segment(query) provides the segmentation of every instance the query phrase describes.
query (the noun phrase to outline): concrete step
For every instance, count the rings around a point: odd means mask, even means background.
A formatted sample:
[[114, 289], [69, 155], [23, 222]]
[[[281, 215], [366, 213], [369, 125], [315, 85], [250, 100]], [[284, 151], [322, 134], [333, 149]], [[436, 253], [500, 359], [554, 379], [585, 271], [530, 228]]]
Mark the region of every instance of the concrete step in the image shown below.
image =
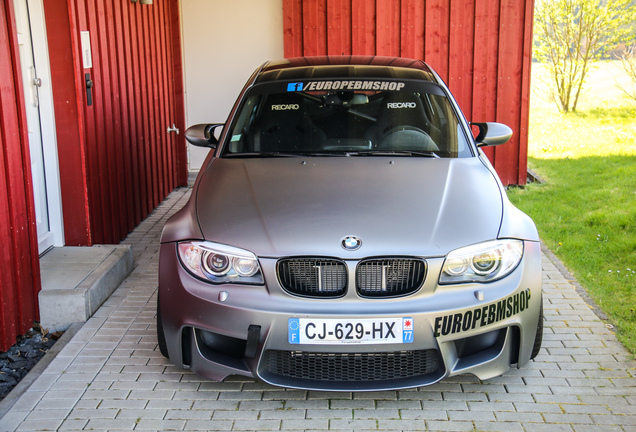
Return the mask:
[[40, 322], [42, 327], [51, 331], [65, 330], [74, 322], [86, 322], [130, 273], [133, 268], [133, 255], [130, 245], [96, 245], [91, 247], [61, 247], [53, 248], [40, 258], [42, 289], [39, 294]]

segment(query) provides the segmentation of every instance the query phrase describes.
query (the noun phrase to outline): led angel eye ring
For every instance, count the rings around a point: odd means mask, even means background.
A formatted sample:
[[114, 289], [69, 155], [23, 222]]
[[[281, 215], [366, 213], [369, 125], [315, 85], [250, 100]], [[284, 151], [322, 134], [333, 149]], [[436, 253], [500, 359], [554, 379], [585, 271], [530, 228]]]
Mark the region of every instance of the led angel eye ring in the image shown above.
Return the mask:
[[491, 252], [486, 253], [474, 256], [471, 262], [471, 267], [474, 272], [479, 275], [484, 276], [491, 274], [498, 266], [500, 260], [498, 256]]
[[208, 253], [204, 256], [203, 261], [204, 267], [207, 272], [215, 276], [222, 276], [228, 273], [230, 269], [230, 258], [226, 255], [215, 253]]
[[237, 274], [243, 277], [249, 277], [254, 275], [258, 270], [258, 266], [256, 261], [252, 259], [248, 258], [240, 257], [235, 257], [233, 260], [233, 267]]
[[462, 257], [459, 257], [450, 259], [444, 267], [444, 271], [448, 274], [452, 276], [460, 276], [465, 273], [469, 266], [467, 259]]

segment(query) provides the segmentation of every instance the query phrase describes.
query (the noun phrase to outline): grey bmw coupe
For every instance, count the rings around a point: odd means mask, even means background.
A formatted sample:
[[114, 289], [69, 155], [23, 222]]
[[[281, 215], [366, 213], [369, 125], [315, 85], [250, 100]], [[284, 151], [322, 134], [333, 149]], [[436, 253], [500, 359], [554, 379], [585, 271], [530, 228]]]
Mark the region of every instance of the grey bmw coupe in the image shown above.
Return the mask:
[[468, 123], [441, 78], [423, 61], [382, 57], [317, 57], [288, 59], [264, 64], [248, 80], [225, 124], [194, 125], [185, 132], [189, 143], [211, 149], [197, 178], [189, 202], [165, 224], [161, 239], [157, 324], [159, 350], [176, 365], [218, 381], [235, 374], [253, 377], [277, 386], [317, 390], [354, 391], [396, 389], [428, 385], [454, 375], [471, 373], [483, 380], [502, 374], [511, 367], [520, 367], [538, 354], [542, 342], [543, 320], [539, 237], [531, 219], [510, 204], [497, 174], [479, 147], [506, 143], [513, 131], [499, 123]]

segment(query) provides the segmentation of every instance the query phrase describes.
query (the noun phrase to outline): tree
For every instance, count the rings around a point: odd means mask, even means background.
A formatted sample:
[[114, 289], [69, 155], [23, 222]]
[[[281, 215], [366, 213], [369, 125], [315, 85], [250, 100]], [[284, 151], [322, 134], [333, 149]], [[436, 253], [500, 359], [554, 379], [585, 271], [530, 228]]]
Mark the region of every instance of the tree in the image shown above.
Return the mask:
[[632, 45], [631, 47], [626, 47], [623, 51], [619, 56], [621, 61], [621, 65], [623, 69], [627, 75], [631, 80], [631, 89], [629, 89], [629, 86], [625, 87], [619, 85], [622, 91], [629, 97], [636, 100], [636, 45]]
[[537, 0], [535, 12], [535, 58], [546, 65], [550, 77], [551, 91], [561, 112], [576, 111], [577, 103], [591, 63], [600, 58], [607, 51], [633, 37], [630, 27], [634, 20], [636, 9], [632, 5], [634, 0]]

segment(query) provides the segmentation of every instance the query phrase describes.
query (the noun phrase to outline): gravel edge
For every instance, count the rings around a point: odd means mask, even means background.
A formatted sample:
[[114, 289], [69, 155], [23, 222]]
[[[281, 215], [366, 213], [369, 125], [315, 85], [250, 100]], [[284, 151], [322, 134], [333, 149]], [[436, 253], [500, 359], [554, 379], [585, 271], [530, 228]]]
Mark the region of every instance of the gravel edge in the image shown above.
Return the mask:
[[83, 326], [85, 323], [74, 323], [66, 330], [62, 336], [46, 353], [38, 362], [22, 379], [0, 403], [0, 420], [7, 413], [20, 398], [30, 387], [44, 371], [51, 362], [55, 359], [57, 355]]

